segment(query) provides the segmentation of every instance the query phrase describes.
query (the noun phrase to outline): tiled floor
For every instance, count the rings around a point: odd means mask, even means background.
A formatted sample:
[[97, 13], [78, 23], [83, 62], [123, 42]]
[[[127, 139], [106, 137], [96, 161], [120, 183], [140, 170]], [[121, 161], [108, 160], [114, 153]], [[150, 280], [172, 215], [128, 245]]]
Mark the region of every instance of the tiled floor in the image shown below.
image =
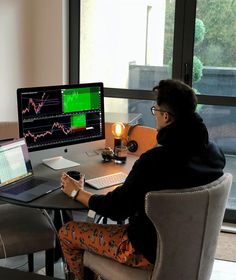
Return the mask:
[[[231, 262], [225, 261], [215, 260], [214, 264], [213, 269], [212, 275], [210, 280], [236, 280], [236, 262]], [[17, 257], [16, 257], [5, 259], [0, 260], [0, 266], [4, 266], [12, 268], [17, 268], [21, 270], [27, 271], [28, 270], [27, 261], [27, 256], [19, 256]], [[44, 254], [45, 253], [41, 252], [35, 254], [35, 271], [40, 274], [45, 274], [44, 263]], [[65, 279], [63, 265], [61, 261], [59, 261], [55, 264], [54, 269], [55, 274], [54, 272], [55, 277], [62, 279]], [[75, 220], [86, 220], [87, 214], [86, 210], [83, 214], [83, 212], [76, 213], [78, 212], [73, 213], [73, 216]]]
[[[235, 280], [236, 278], [236, 262], [229, 262], [217, 260], [215, 260], [211, 280]], [[27, 270], [27, 260], [26, 256], [22, 256], [18, 257], [11, 258], [4, 260], [0, 260], [0, 266], [6, 266], [12, 268], [17, 268], [21, 270]], [[44, 259], [44, 255], [41, 253], [37, 253], [35, 256], [35, 266], [36, 272], [37, 270], [39, 274], [44, 274], [45, 272], [44, 268], [43, 267]], [[64, 274], [63, 266], [61, 261], [58, 261], [55, 265], [55, 277], [62, 279], [65, 279]]]
[[[18, 257], [13, 257], [6, 259], [4, 259], [0, 260], [0, 266], [4, 267], [13, 268], [20, 269], [18, 270], [28, 271], [28, 269], [27, 256], [16, 256]], [[39, 274], [41, 274], [45, 275], [44, 260], [44, 252], [40, 252], [35, 254], [34, 255], [34, 259], [35, 271]], [[61, 279], [65, 279], [64, 275], [64, 271], [63, 264], [60, 259], [54, 266], [54, 276]]]
[[236, 278], [236, 262], [229, 262], [225, 261], [215, 260], [214, 264], [213, 269], [211, 280], [235, 280]]

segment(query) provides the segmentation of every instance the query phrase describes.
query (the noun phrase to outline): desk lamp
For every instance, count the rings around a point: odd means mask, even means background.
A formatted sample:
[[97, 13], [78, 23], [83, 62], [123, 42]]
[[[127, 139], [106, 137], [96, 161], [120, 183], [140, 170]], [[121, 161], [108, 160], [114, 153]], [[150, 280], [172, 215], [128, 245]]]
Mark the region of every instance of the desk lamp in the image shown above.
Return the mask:
[[122, 137], [125, 131], [125, 125], [121, 122], [117, 122], [112, 125], [112, 133], [114, 137], [114, 148], [118, 146], [121, 146], [122, 144]]

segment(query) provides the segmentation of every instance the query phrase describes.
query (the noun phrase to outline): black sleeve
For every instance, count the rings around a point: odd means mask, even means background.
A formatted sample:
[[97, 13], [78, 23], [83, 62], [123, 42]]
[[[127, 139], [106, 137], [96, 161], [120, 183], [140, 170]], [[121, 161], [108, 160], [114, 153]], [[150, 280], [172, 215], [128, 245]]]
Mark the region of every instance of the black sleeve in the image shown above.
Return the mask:
[[144, 198], [146, 191], [145, 185], [146, 179], [148, 175], [146, 174], [147, 170], [147, 165], [148, 157], [143, 154], [135, 163], [126, 180], [122, 186], [118, 187], [105, 195], [94, 195], [90, 197], [89, 204], [89, 208], [94, 211], [101, 215], [109, 218], [113, 220], [124, 220], [132, 215], [134, 215], [139, 207], [143, 207], [144, 203]]

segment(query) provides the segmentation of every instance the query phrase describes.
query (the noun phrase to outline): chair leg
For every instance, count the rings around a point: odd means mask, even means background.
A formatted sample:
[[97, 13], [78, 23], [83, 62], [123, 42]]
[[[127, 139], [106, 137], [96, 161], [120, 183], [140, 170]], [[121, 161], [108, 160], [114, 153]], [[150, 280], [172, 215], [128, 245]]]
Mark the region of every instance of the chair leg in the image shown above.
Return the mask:
[[[61, 227], [62, 227], [63, 223], [63, 216], [64, 214], [62, 213], [66, 211], [55, 210], [54, 212], [54, 216], [53, 223], [57, 232], [58, 232]], [[54, 260], [57, 261], [62, 257], [62, 254], [61, 250], [60, 245], [57, 241], [56, 243], [56, 247], [54, 253]]]
[[34, 270], [34, 257], [33, 253], [29, 253], [31, 254], [28, 254], [28, 268], [29, 272], [33, 272]]
[[46, 275], [49, 276], [53, 277], [54, 275], [54, 249], [50, 249], [45, 251], [45, 263], [46, 271]]
[[94, 272], [87, 267], [84, 267], [84, 279], [87, 280], [94, 280], [95, 279], [95, 275]]

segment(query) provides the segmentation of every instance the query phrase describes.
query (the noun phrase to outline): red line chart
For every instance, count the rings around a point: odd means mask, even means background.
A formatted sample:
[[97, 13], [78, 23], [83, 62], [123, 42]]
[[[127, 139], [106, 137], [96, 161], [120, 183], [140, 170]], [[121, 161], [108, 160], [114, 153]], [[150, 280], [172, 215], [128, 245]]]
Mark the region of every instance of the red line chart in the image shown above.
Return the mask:
[[39, 134], [34, 134], [29, 131], [26, 133], [24, 133], [24, 136], [25, 138], [30, 137], [32, 138], [34, 142], [37, 142], [37, 139], [42, 138], [48, 135], [52, 135], [55, 129], [55, 128], [60, 129], [61, 129], [62, 132], [66, 135], [67, 135], [72, 132], [73, 132], [73, 130], [72, 128], [68, 128], [64, 125], [58, 122], [54, 122], [50, 130], [44, 132]]
[[40, 111], [47, 99], [48, 98], [45, 98], [46, 93], [44, 93], [41, 98], [40, 103], [39, 101], [37, 105], [36, 102], [31, 98], [29, 98], [28, 106], [23, 110], [22, 109], [22, 114], [29, 113], [31, 109], [31, 107], [32, 107], [35, 113], [36, 114], [40, 113]]

